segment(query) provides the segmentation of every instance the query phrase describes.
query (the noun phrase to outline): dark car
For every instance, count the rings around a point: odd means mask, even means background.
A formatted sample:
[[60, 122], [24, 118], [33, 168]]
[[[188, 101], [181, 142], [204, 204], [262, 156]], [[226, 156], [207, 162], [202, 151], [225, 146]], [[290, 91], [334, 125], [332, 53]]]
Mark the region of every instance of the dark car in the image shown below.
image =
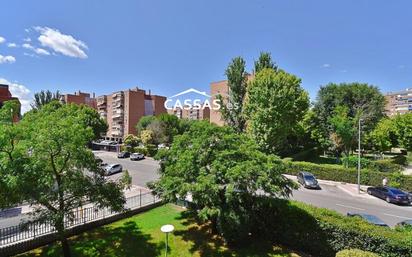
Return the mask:
[[367, 189], [367, 193], [374, 196], [382, 199], [387, 201], [389, 203], [405, 204], [409, 204], [410, 202], [409, 197], [408, 199], [408, 194], [398, 189], [390, 187], [384, 187], [380, 186], [378, 187], [370, 187]]
[[380, 219], [377, 217], [373, 215], [361, 213], [347, 213], [347, 216], [350, 217], [358, 217], [372, 224], [379, 226], [386, 227], [390, 227]]
[[298, 182], [303, 186], [306, 188], [316, 189], [320, 189], [320, 187], [317, 180], [314, 175], [308, 172], [299, 172], [297, 176]]
[[119, 152], [117, 156], [117, 158], [126, 158], [130, 157], [130, 153], [126, 151], [122, 151], [124, 152]]
[[409, 192], [408, 195], [409, 200], [412, 204], [412, 192]]
[[397, 226], [404, 227], [408, 226], [412, 227], [412, 220], [404, 220], [404, 221], [397, 223], [396, 227]]

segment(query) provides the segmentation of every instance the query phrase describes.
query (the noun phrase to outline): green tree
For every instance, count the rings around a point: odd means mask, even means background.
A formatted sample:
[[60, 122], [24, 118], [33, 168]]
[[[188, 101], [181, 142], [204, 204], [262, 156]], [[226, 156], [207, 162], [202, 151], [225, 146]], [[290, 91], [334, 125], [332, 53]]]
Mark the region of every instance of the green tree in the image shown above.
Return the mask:
[[397, 139], [395, 133], [395, 128], [393, 122], [393, 120], [388, 118], [384, 118], [377, 124], [375, 128], [368, 136], [368, 141], [370, 141], [374, 150], [378, 151], [381, 153], [389, 150], [397, 144]]
[[276, 62], [272, 61], [271, 54], [267, 52], [261, 52], [259, 58], [254, 64], [254, 72], [257, 73], [265, 69], [272, 69], [276, 71], [278, 68], [275, 63]]
[[[0, 145], [0, 197], [0, 206], [8, 206], [21, 203], [22, 200], [34, 207], [31, 221], [50, 222], [56, 228], [58, 236], [63, 248], [64, 257], [70, 256], [70, 250], [66, 233], [65, 220], [74, 220], [74, 209], [83, 206], [86, 202], [94, 203], [98, 207], [108, 207], [115, 211], [122, 211], [125, 200], [122, 190], [126, 186], [124, 183], [109, 181], [104, 178], [104, 174], [96, 162], [92, 152], [85, 146], [95, 137], [93, 127], [86, 125], [91, 118], [83, 117], [89, 112], [83, 112], [83, 108], [75, 108], [69, 105], [60, 106], [52, 102], [25, 117], [17, 124], [9, 125], [7, 130], [2, 126]], [[120, 181], [130, 181], [125, 178]]]
[[227, 68], [225, 73], [227, 77], [229, 91], [228, 96], [217, 95], [217, 99], [219, 99], [221, 104], [221, 108], [220, 110], [222, 117], [226, 124], [234, 128], [237, 132], [242, 132], [245, 130], [246, 122], [243, 111], [244, 100], [246, 92], [247, 82], [246, 63], [242, 57], [235, 57], [231, 62]]
[[160, 114], [157, 118], [161, 123], [164, 130], [164, 139], [162, 143], [171, 144], [175, 135], [178, 135], [180, 132], [180, 121], [175, 115], [167, 114]]
[[154, 135], [153, 131], [149, 130], [144, 130], [140, 133], [142, 142], [145, 146], [149, 144], [153, 144], [154, 142]]
[[334, 132], [332, 135], [332, 142], [334, 142], [336, 148], [339, 152], [343, 151], [346, 156], [349, 157], [353, 145], [356, 141], [357, 129], [356, 128], [357, 121], [348, 115], [349, 109], [345, 106], [337, 106], [334, 111], [333, 115], [330, 119], [329, 122], [331, 125]]
[[317, 94], [316, 101], [313, 108], [314, 115], [313, 126], [317, 128], [317, 139], [320, 146], [325, 147], [327, 146], [326, 142], [331, 138], [334, 132], [330, 123], [329, 124], [330, 115], [334, 113], [337, 106], [345, 106], [348, 110], [348, 116], [353, 118], [360, 113], [363, 120], [363, 127], [362, 131], [366, 135], [373, 130], [378, 122], [384, 117], [385, 99], [377, 87], [371, 85], [354, 82], [356, 83], [345, 83], [337, 84], [331, 83], [321, 87]]
[[60, 91], [52, 92], [48, 90], [44, 91], [45, 90], [41, 90], [41, 91], [34, 94], [34, 97], [33, 102], [30, 106], [34, 109], [39, 109], [43, 106], [55, 100], [59, 101], [61, 97]]
[[[246, 238], [251, 229], [250, 222], [255, 202], [253, 198], [262, 193], [276, 197], [289, 195], [294, 184], [282, 175], [284, 171], [284, 165], [280, 159], [272, 155], [267, 155], [259, 151], [257, 145], [243, 133], [237, 133], [230, 127], [219, 127], [204, 121], [193, 123], [189, 131], [176, 137], [169, 150], [159, 152], [157, 158], [162, 159], [160, 174], [160, 179], [149, 186], [166, 201], [176, 202], [176, 200], [184, 200], [190, 196], [197, 211], [197, 216], [206, 221], [211, 221], [214, 229], [221, 233], [229, 243], [239, 238]], [[236, 231], [240, 233], [230, 233]]]
[[124, 139], [124, 144], [130, 147], [136, 147], [140, 144], [141, 140], [141, 139], [136, 136], [132, 134], [127, 135]]
[[410, 151], [412, 150], [412, 113], [409, 113], [405, 114], [397, 115], [393, 118], [393, 122], [395, 130], [398, 146], [402, 147]]
[[285, 149], [285, 145], [287, 145], [288, 137], [292, 135], [307, 110], [309, 106], [309, 100], [307, 92], [301, 86], [301, 80], [297, 77], [282, 70], [265, 69], [257, 73], [255, 78], [249, 83], [247, 93], [248, 97], [245, 108], [248, 119], [248, 131], [263, 151], [270, 153], [281, 154], [286, 152], [290, 149]]
[[136, 125], [136, 130], [138, 135], [140, 135], [141, 132], [146, 129], [149, 124], [153, 122], [156, 118], [156, 117], [151, 115], [149, 116], [145, 116], [141, 117], [137, 124]]

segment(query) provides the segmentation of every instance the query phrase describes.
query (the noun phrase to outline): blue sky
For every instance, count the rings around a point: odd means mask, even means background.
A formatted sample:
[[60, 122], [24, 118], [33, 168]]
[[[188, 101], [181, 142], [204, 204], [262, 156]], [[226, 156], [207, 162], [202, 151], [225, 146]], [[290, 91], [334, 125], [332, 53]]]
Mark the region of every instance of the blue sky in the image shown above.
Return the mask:
[[161, 95], [170, 96], [191, 87], [208, 92], [210, 82], [224, 79], [224, 70], [232, 57], [244, 56], [250, 70], [260, 51], [269, 51], [280, 67], [302, 78], [302, 85], [310, 94], [313, 100], [320, 85], [330, 82], [366, 82], [380, 87], [383, 92], [399, 90], [412, 86], [412, 1], [358, 0], [348, 1], [240, 0], [149, 0], [145, 1], [131, 0], [95, 0], [45, 1], [1, 0], [0, 7], [2, 14], [0, 26], [0, 82], [11, 82], [14, 93], [22, 98], [26, 106], [33, 93], [43, 89], [59, 90], [65, 93], [71, 93], [77, 90], [94, 92], [98, 95], [138, 86]]

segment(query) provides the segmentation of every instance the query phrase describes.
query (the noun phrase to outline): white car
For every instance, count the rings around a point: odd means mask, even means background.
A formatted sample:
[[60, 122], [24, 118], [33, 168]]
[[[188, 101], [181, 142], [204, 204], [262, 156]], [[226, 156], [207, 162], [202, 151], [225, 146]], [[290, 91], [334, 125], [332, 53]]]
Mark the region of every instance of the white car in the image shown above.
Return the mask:
[[134, 161], [135, 160], [141, 160], [145, 158], [143, 154], [139, 153], [134, 153], [130, 155], [130, 160]]
[[122, 165], [120, 164], [110, 164], [104, 167], [105, 173], [108, 177], [109, 176], [116, 173], [122, 172]]

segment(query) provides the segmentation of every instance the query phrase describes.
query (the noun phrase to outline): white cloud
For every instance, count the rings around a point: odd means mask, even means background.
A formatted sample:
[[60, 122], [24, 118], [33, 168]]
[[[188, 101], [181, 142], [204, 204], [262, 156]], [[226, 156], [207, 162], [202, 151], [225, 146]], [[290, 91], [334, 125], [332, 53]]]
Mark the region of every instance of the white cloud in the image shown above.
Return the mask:
[[30, 50], [34, 49], [34, 47], [28, 43], [25, 43], [21, 46], [26, 49], [32, 49]]
[[341, 71], [340, 69], [340, 72], [345, 73], [348, 71], [346, 69], [342, 69]]
[[15, 57], [8, 55], [9, 56], [4, 56], [0, 54], [0, 64], [7, 63], [14, 63], [16, 61]]
[[8, 45], [7, 46], [11, 48], [15, 48], [19, 46], [15, 43], [8, 43]]
[[5, 38], [0, 36], [0, 44], [5, 42], [7, 40]]
[[329, 68], [332, 66], [330, 64], [326, 63], [321, 66], [324, 68]]
[[88, 57], [84, 50], [88, 49], [87, 45], [83, 42], [74, 38], [74, 37], [70, 35], [62, 34], [59, 30], [46, 27], [35, 27], [34, 29], [40, 33], [38, 40], [42, 46], [49, 48], [56, 52], [60, 53], [64, 55], [76, 58], [81, 58], [83, 59]]
[[32, 41], [31, 38], [27, 37], [28, 38], [24, 38], [23, 41], [27, 42], [31, 42]]
[[40, 55], [50, 55], [50, 53], [46, 50], [41, 48], [38, 48], [34, 49], [35, 52]]
[[9, 85], [9, 89], [13, 97], [18, 97], [21, 104], [21, 110], [23, 114], [31, 109], [30, 104], [32, 100], [31, 92], [26, 86], [16, 83], [9, 82], [9, 81], [3, 78], [0, 78], [0, 84], [4, 84]]

